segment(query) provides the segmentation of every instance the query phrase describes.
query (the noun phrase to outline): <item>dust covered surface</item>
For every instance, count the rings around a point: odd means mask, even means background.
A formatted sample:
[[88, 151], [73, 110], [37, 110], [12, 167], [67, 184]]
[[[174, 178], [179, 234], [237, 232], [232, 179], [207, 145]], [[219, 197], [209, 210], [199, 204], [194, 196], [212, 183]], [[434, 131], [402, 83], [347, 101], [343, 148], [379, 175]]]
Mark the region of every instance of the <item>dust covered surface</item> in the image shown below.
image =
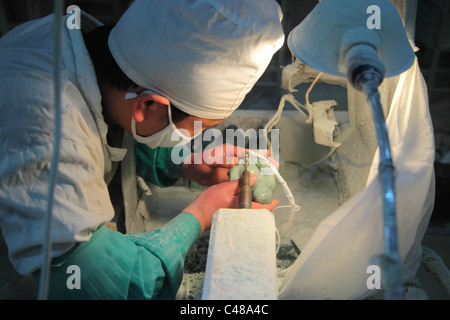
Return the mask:
[[[201, 300], [207, 261], [210, 232], [205, 232], [190, 249], [187, 255], [185, 262], [183, 279], [176, 297], [177, 300]], [[277, 253], [277, 278], [279, 284], [280, 284], [288, 267], [292, 265], [299, 256], [300, 252], [293, 242], [292, 245], [285, 244], [281, 244]]]

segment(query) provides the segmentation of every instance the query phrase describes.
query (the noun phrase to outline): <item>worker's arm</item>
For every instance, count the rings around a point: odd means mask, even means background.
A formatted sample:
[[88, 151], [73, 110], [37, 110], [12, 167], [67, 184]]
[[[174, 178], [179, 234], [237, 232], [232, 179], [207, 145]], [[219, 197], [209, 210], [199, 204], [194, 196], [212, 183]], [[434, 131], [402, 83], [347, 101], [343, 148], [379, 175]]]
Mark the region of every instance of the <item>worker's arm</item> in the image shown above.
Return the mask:
[[[190, 247], [196, 241], [200, 234], [200, 226], [196, 218], [188, 213], [182, 213], [161, 228], [152, 232], [125, 235], [107, 228], [103, 226], [93, 233], [90, 241], [78, 244], [66, 254], [52, 260], [48, 299], [57, 299], [174, 299], [182, 279], [185, 258]], [[34, 273], [35, 280], [39, 281], [39, 271]]]
[[[239, 204], [240, 178], [239, 180], [221, 183], [210, 187], [204, 191], [182, 211], [190, 213], [196, 217], [200, 224], [202, 234], [206, 230], [210, 230], [213, 215], [219, 208], [238, 208]], [[252, 202], [252, 209], [267, 209], [271, 211], [278, 205], [278, 200], [274, 199], [270, 204], [261, 204], [256, 202]], [[256, 182], [256, 176], [252, 173], [250, 176], [250, 187]]]
[[[49, 293], [49, 299], [171, 299], [175, 297], [182, 280], [185, 258], [189, 249], [203, 232], [210, 229], [213, 215], [219, 208], [238, 208], [239, 181], [235, 180], [210, 187], [202, 193], [174, 219], [158, 230], [146, 233], [139, 233], [124, 235], [118, 232], [102, 227], [93, 233], [90, 241], [78, 244], [66, 254], [52, 260]], [[275, 200], [269, 205], [253, 203], [253, 208], [264, 208], [273, 210], [279, 202]], [[39, 272], [34, 272], [35, 279], [39, 279]], [[257, 180], [252, 175], [251, 185]]]

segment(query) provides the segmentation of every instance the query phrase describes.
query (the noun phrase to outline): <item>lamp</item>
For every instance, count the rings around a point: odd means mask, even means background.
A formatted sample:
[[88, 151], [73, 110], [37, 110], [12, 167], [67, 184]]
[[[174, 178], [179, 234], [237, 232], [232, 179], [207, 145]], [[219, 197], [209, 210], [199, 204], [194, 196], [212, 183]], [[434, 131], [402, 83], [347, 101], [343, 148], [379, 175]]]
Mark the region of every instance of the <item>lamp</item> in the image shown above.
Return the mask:
[[346, 77], [352, 86], [365, 93], [371, 107], [380, 151], [380, 164], [379, 168], [383, 202], [385, 254], [381, 255], [379, 260], [383, 271], [388, 299], [402, 299], [402, 267], [398, 249], [397, 235], [394, 169], [392, 161], [387, 131], [378, 88], [384, 77], [391, 77], [406, 71], [413, 64], [415, 57], [414, 52], [409, 42], [401, 19], [394, 5], [388, 0], [322, 0], [299, 25], [292, 30], [288, 37], [288, 45], [292, 53], [298, 58], [317, 70], [337, 76]]
[[290, 49], [295, 56], [317, 70], [337, 76], [347, 77], [349, 73], [346, 67], [346, 62], [357, 47], [368, 47], [374, 49], [385, 70], [385, 76], [389, 77], [397, 75], [407, 70], [413, 64], [415, 56], [404, 29], [402, 21], [394, 5], [388, 0], [369, 1], [365, 0], [322, 0], [299, 25], [292, 30], [288, 37], [288, 44]]

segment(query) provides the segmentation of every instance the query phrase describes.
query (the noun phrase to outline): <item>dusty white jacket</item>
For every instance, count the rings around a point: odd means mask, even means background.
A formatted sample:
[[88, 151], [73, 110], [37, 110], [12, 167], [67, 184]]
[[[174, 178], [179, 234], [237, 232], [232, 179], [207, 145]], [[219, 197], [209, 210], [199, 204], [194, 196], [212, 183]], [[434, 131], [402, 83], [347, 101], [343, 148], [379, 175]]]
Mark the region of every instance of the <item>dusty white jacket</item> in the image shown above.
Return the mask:
[[[27, 275], [40, 267], [49, 172], [51, 165], [54, 125], [52, 40], [53, 42], [53, 14], [44, 18], [26, 23], [12, 30], [0, 40], [0, 208], [1, 248], [7, 248], [10, 262], [20, 274]], [[92, 231], [113, 218], [114, 212], [107, 189], [107, 181], [113, 167], [113, 162], [122, 160], [127, 150], [110, 147], [106, 138], [108, 127], [103, 118], [100, 93], [92, 63], [83, 41], [81, 30], [67, 28], [64, 21], [62, 39], [62, 133], [59, 169], [54, 198], [52, 229], [52, 257], [58, 256], [67, 251], [77, 242], [89, 241]], [[1, 250], [0, 285], [8, 276], [8, 270], [3, 264], [8, 261], [5, 250]]]

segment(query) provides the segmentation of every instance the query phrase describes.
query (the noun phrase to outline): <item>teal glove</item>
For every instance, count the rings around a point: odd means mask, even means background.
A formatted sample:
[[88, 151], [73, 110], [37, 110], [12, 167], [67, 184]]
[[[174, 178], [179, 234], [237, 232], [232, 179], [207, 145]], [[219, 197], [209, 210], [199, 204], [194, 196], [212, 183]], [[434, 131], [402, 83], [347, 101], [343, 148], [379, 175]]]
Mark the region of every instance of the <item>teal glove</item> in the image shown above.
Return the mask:
[[[125, 299], [174, 299], [182, 280], [184, 263], [188, 250], [200, 235], [200, 226], [196, 218], [188, 213], [182, 213], [161, 228], [152, 232], [125, 235], [102, 226], [93, 233], [90, 241], [78, 244], [66, 254], [52, 260], [48, 299], [106, 299], [110, 300]], [[69, 289], [67, 283], [71, 273], [67, 273], [68, 267], [72, 265], [78, 266], [80, 271], [80, 289]], [[32, 274], [37, 282], [39, 278], [39, 271]]]

